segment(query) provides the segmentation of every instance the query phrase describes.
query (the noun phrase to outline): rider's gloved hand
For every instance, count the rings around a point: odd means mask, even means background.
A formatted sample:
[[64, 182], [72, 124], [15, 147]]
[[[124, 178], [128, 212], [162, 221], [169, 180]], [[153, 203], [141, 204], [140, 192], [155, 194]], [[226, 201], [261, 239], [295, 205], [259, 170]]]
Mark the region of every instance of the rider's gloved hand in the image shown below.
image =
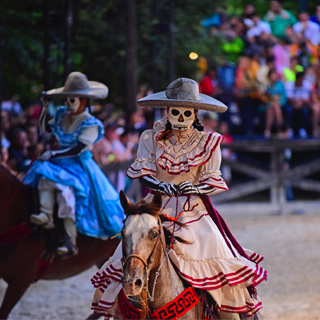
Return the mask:
[[183, 194], [189, 195], [192, 194], [200, 194], [199, 190], [198, 190], [197, 186], [194, 186], [191, 182], [187, 181], [181, 182], [178, 186], [180, 193]]
[[169, 196], [173, 196], [178, 194], [178, 189], [176, 185], [172, 183], [166, 184], [168, 183], [161, 182], [158, 186], [158, 190], [165, 193], [165, 194]]

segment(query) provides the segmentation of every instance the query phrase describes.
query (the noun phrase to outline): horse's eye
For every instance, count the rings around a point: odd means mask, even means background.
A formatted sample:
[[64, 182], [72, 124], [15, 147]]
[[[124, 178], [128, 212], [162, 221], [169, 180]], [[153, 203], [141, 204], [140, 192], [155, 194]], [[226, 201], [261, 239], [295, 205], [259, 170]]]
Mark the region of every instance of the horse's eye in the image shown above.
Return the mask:
[[151, 240], [152, 239], [156, 239], [158, 235], [158, 232], [152, 231], [150, 235]]

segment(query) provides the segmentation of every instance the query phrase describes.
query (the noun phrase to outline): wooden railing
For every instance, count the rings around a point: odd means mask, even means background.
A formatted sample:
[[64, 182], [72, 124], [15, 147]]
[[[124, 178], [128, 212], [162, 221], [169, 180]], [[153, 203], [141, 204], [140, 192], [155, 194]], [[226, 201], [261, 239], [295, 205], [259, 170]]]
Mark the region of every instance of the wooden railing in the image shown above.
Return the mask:
[[[316, 192], [320, 192], [320, 182], [305, 177], [320, 170], [320, 140], [314, 139], [312, 140], [236, 140], [231, 144], [223, 145], [222, 148], [229, 148], [235, 152], [241, 152], [271, 154], [270, 161], [267, 169], [257, 165], [253, 165], [246, 161], [237, 160], [233, 161], [223, 159], [222, 164], [228, 165], [232, 170], [248, 176], [255, 179], [231, 187], [229, 191], [214, 196], [214, 202], [225, 202], [253, 194], [260, 191], [270, 189], [270, 200], [272, 204], [278, 204], [282, 205], [286, 203], [285, 189], [285, 185], [289, 183], [292, 187], [304, 190]], [[284, 166], [285, 159], [284, 154], [286, 149], [290, 149], [291, 152], [306, 152], [315, 151], [316, 156], [310, 161], [297, 164], [293, 167], [288, 167], [285, 171]]]

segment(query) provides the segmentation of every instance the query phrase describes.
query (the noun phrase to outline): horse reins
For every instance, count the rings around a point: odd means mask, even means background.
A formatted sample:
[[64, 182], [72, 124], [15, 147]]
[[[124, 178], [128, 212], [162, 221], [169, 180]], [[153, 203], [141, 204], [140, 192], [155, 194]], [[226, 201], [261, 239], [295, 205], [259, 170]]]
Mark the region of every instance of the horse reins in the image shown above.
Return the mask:
[[[147, 293], [147, 298], [142, 300], [137, 301], [132, 299], [129, 297], [127, 297], [128, 299], [133, 301], [142, 303], [147, 301], [149, 300], [154, 301], [154, 295], [155, 287], [157, 279], [159, 276], [159, 272], [165, 259], [167, 256], [167, 252], [165, 248], [166, 246], [162, 242], [164, 236], [162, 227], [160, 217], [158, 217], [158, 224], [159, 228], [158, 235], [156, 242], [150, 255], [147, 261], [140, 256], [136, 254], [131, 254], [124, 258], [122, 267], [124, 268], [126, 264], [130, 259], [135, 258], [139, 259], [143, 264], [145, 269], [145, 275], [143, 291], [144, 289]], [[156, 250], [159, 245], [159, 243], [162, 244], [163, 249], [165, 254], [160, 263], [157, 271], [155, 276], [152, 293], [150, 294], [148, 286], [149, 275], [148, 277], [149, 265], [151, 264], [155, 261], [157, 254], [157, 250]]]

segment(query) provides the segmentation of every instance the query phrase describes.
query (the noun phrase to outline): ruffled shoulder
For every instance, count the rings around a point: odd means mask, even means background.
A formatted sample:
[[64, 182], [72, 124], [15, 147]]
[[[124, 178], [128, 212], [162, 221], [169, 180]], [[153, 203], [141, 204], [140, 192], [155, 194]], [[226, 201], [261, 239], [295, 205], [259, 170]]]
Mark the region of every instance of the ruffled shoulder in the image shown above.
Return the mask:
[[136, 179], [148, 175], [156, 175], [156, 160], [155, 149], [154, 145], [155, 145], [154, 141], [155, 129], [152, 130], [147, 130], [142, 133], [140, 137], [138, 149], [137, 154], [137, 158], [129, 168], [127, 172], [127, 176], [132, 179]]
[[97, 126], [98, 130], [98, 136], [95, 142], [96, 142], [102, 138], [104, 134], [104, 128], [102, 122], [94, 117], [95, 116], [89, 115], [90, 116], [86, 119], [82, 121], [81, 126], [81, 130], [84, 128], [95, 126]]
[[191, 129], [187, 135], [181, 138], [179, 143], [173, 143], [168, 140], [164, 140], [157, 139], [161, 132], [156, 135], [156, 143], [162, 147], [164, 151], [158, 160], [158, 165], [170, 174], [178, 174], [182, 172], [190, 173], [190, 168], [203, 165], [209, 161], [218, 145], [220, 145], [223, 140], [223, 136], [215, 132], [208, 133], [206, 132], [200, 132], [195, 129]]
[[156, 133], [164, 131], [167, 123], [167, 118], [163, 119], [162, 119], [155, 122], [153, 126], [153, 129]]

